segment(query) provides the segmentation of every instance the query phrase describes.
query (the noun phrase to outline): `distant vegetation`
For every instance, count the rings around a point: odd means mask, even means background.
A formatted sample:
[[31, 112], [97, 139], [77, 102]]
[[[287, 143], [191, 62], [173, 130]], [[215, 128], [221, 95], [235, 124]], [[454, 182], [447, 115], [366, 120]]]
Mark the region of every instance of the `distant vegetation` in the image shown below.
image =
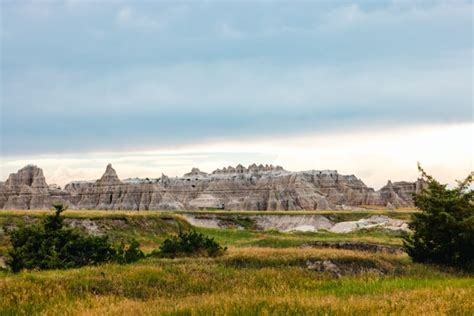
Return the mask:
[[415, 262], [431, 263], [463, 267], [474, 269], [474, 192], [470, 187], [474, 181], [472, 173], [454, 189], [448, 189], [446, 185], [442, 185], [419, 166], [420, 171], [425, 181], [427, 181], [428, 187], [415, 197], [415, 204], [422, 212], [413, 214], [409, 226], [414, 233], [405, 237], [404, 246], [407, 252]]
[[12, 247], [8, 252], [7, 263], [13, 272], [18, 272], [24, 269], [35, 269], [39, 270], [48, 269], [59, 269], [74, 268], [89, 265], [95, 265], [107, 262], [129, 263], [134, 262], [144, 257], [137, 241], [132, 240], [129, 245], [121, 244], [117, 246], [112, 245], [109, 241], [108, 236], [92, 236], [84, 234], [76, 230], [64, 227], [64, 219], [60, 214], [68, 208], [60, 204], [54, 204], [55, 214], [47, 216], [41, 224], [25, 226], [11, 232], [10, 238]]
[[161, 245], [158, 251], [152, 252], [152, 255], [171, 258], [189, 256], [194, 256], [215, 257], [223, 254], [227, 248], [223, 247], [212, 238], [208, 237], [201, 233], [200, 233], [193, 230], [189, 232], [180, 232], [178, 236], [166, 239]]

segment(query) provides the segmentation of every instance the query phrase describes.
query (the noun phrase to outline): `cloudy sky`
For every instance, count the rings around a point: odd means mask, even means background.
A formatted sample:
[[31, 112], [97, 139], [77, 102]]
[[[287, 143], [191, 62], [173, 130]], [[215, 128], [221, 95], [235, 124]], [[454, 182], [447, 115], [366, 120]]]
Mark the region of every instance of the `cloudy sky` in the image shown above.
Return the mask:
[[388, 180], [413, 180], [417, 178], [416, 162], [420, 161], [430, 172], [447, 183], [463, 177], [473, 169], [473, 1], [307, 1], [175, 1], [165, 2], [137, 1], [2, 1], [1, 5], [1, 67], [0, 94], [1, 108], [0, 175], [2, 180], [25, 164], [34, 163], [43, 168], [48, 182], [63, 185], [70, 180], [99, 178], [108, 162], [112, 162], [120, 177], [180, 175], [195, 165], [205, 171], [229, 165], [257, 163], [279, 164], [289, 170], [336, 169], [341, 173], [355, 174], [377, 189]]

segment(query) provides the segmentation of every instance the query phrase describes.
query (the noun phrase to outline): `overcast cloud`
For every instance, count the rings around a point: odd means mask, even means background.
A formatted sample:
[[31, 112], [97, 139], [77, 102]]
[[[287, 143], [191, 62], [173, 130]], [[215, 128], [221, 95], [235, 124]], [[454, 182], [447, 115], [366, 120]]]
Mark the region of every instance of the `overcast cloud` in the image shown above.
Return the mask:
[[[0, 153], [4, 161], [22, 161], [45, 155], [52, 157], [59, 154], [78, 155], [102, 152], [144, 152], [216, 142], [229, 143], [243, 138], [257, 141], [309, 135], [335, 137], [342, 133], [360, 133], [368, 130], [377, 135], [388, 129], [435, 126], [439, 129], [455, 125], [472, 127], [473, 69], [473, 3], [469, 1], [378, 1], [347, 2], [257, 1], [212, 2], [53, 1], [1, 1], [1, 127]], [[277, 153], [254, 152], [245, 156], [248, 161], [274, 157]], [[459, 136], [467, 143], [472, 143], [472, 131]], [[229, 161], [220, 157], [210, 159], [215, 163]], [[4, 163], [2, 173], [14, 172]]]

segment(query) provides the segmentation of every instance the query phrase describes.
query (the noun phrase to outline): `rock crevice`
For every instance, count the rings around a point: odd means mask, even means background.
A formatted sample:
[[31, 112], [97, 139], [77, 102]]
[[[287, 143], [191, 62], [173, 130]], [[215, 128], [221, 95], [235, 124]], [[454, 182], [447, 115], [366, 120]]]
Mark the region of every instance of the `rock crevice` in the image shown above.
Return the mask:
[[247, 210], [332, 210], [355, 209], [365, 206], [374, 206], [396, 208], [413, 206], [412, 194], [420, 191], [424, 185], [420, 179], [415, 182], [390, 182], [378, 191], [368, 187], [355, 175], [341, 175], [335, 170], [315, 170], [296, 172], [287, 171], [280, 166], [251, 164], [248, 168], [241, 165], [234, 167], [230, 166], [207, 173], [195, 168], [181, 177], [171, 178], [163, 175], [159, 178], [133, 179], [120, 180], [114, 168], [109, 164], [101, 178], [95, 181], [72, 181], [62, 189], [55, 185], [47, 185], [42, 169], [33, 165], [29, 165], [10, 175], [6, 182], [0, 182], [0, 209], [36, 209], [49, 208], [52, 202], [58, 201], [66, 203], [73, 209], [136, 210], [183, 210], [206, 209]]

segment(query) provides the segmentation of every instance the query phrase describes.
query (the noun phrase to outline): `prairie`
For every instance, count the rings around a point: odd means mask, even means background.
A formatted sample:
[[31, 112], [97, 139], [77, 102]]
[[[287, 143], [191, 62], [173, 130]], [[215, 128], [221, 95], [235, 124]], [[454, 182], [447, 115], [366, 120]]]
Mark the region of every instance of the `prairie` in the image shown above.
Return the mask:
[[[425, 315], [438, 314], [469, 315], [474, 313], [474, 280], [470, 274], [450, 269], [412, 263], [406, 254], [300, 247], [306, 243], [318, 240], [340, 241], [345, 240], [400, 245], [400, 236], [380, 230], [369, 230], [346, 234], [337, 234], [325, 232], [309, 233], [282, 233], [271, 231], [201, 229], [197, 230], [211, 236], [229, 248], [225, 255], [215, 258], [188, 258], [170, 259], [148, 258], [129, 265], [110, 264], [69, 270], [27, 271], [15, 274], [6, 271], [0, 272], [0, 315], [273, 315], [377, 315], [382, 314]], [[174, 213], [140, 212], [66, 211], [65, 216], [106, 220], [125, 217], [127, 225], [109, 225], [107, 232], [113, 239], [136, 237], [148, 252], [157, 248], [164, 238], [190, 226]], [[4, 227], [28, 217], [42, 217], [46, 212], [11, 212], [0, 213], [0, 225]], [[311, 263], [329, 260], [340, 268], [340, 276], [311, 269]], [[8, 238], [4, 232], [0, 239], [0, 252], [4, 252], [8, 245]]]

